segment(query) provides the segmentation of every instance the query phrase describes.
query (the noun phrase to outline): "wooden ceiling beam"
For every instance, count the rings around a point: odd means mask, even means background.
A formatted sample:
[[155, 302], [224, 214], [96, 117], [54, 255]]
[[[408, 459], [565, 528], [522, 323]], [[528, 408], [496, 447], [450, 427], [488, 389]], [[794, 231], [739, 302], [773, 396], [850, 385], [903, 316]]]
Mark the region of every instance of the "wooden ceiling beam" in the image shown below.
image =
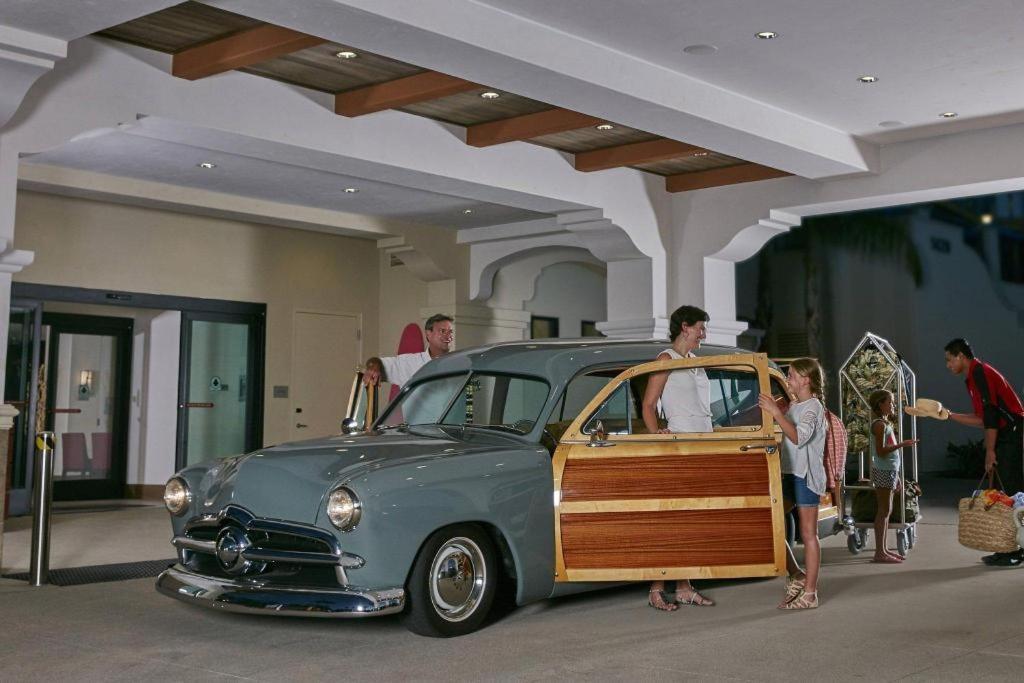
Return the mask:
[[429, 71], [422, 73], [339, 93], [335, 97], [335, 113], [349, 117], [354, 117], [388, 109], [397, 108], [461, 93], [483, 87], [478, 84], [437, 72]]
[[666, 176], [666, 191], [671, 192], [681, 192], [783, 177], [791, 175], [787, 172], [751, 163], [746, 163], [738, 165]]
[[183, 50], [172, 56], [172, 74], [177, 77], [194, 80], [269, 60], [324, 43], [323, 39], [271, 24], [265, 24]]
[[708, 151], [703, 148], [669, 139], [658, 139], [576, 153], [574, 164], [576, 170], [587, 172], [701, 155], [707, 155]]
[[508, 118], [467, 127], [466, 140], [467, 144], [478, 147], [482, 147], [522, 140], [594, 126], [606, 122], [602, 119], [572, 111], [559, 108]]

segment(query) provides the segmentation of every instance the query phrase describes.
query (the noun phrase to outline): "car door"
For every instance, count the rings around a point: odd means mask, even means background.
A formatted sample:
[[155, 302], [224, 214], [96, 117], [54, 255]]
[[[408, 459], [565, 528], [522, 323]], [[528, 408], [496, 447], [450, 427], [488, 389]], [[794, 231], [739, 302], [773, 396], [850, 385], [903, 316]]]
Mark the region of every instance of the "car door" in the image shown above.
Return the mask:
[[[755, 406], [759, 392], [770, 393], [768, 363], [763, 353], [655, 361], [630, 368], [611, 380], [587, 405], [562, 436], [553, 460], [555, 513], [556, 582], [748, 577], [781, 575], [785, 570], [785, 549], [778, 442], [770, 416]], [[714, 385], [717, 378], [728, 377], [737, 383], [721, 393], [713, 433], [645, 434], [638, 403], [648, 375], [663, 371], [691, 371], [702, 369]], [[743, 424], [728, 424], [744, 414]]]

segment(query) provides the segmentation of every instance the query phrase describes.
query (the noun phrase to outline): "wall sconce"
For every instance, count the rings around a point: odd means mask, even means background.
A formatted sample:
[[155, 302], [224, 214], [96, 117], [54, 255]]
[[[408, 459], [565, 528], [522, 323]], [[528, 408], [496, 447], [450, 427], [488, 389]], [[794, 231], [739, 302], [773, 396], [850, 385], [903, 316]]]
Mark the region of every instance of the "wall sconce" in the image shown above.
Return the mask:
[[91, 396], [93, 392], [93, 370], [82, 370], [80, 373], [80, 382], [78, 388], [78, 396], [79, 400], [88, 400]]

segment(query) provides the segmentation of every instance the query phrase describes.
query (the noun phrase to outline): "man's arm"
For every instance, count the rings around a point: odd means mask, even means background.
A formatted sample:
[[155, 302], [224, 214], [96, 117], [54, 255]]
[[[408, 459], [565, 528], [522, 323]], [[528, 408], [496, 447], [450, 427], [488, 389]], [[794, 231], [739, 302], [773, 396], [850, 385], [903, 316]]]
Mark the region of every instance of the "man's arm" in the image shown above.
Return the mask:
[[960, 424], [972, 427], [980, 428], [984, 427], [983, 419], [972, 413], [959, 413], [949, 412], [949, 419]]

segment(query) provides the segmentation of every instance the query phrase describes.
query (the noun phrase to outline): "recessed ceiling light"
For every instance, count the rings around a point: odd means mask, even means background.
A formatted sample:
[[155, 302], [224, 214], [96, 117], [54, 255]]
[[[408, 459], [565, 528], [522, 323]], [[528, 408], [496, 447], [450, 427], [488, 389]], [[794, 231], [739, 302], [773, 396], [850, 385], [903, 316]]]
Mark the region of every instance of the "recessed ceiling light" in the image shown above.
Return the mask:
[[609, 131], [614, 129], [616, 127], [612, 124], [608, 123], [603, 123], [594, 127], [600, 131]]
[[683, 52], [690, 55], [708, 55], [716, 53], [718, 49], [716, 46], [708, 44], [692, 44], [694, 45], [689, 45], [683, 48]]
[[857, 81], [867, 84], [874, 83], [878, 81], [878, 77], [871, 75], [862, 75], [857, 78]]
[[985, 225], [988, 225], [992, 223], [994, 219], [993, 215], [989, 213], [981, 214], [979, 218], [981, 223]]
[[473, 210], [471, 209], [465, 209], [464, 208], [463, 213], [468, 215], [473, 213]]
[[942, 118], [955, 118], [959, 115], [955, 112], [944, 112], [940, 114], [941, 119]]
[[900, 121], [896, 120], [885, 120], [878, 123], [878, 127], [889, 128], [893, 128], [898, 127], [904, 125], [904, 123]]
[[348, 187], [343, 189], [344, 193], [353, 194], [359, 192], [359, 189], [354, 187]]
[[335, 52], [335, 56], [340, 59], [347, 60], [356, 58], [359, 56], [356, 52], [348, 50]]
[[205, 169], [212, 169], [216, 167], [216, 164], [215, 164], [211, 162], [202, 162], [197, 164], [197, 167]]
[[770, 40], [779, 37], [777, 33], [773, 31], [762, 31], [755, 34], [758, 39], [766, 40]]
[[480, 94], [480, 97], [484, 99], [491, 100], [499, 98], [501, 96], [500, 93], [492, 91], [487, 91]]

